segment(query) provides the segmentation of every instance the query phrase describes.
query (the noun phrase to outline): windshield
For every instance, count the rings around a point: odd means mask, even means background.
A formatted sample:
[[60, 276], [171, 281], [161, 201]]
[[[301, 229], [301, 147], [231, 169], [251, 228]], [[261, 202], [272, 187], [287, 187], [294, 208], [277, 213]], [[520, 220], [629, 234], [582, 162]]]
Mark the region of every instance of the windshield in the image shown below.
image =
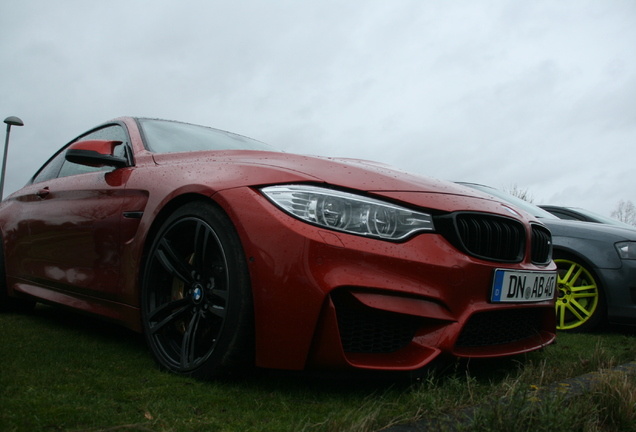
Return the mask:
[[505, 192], [486, 186], [469, 183], [458, 183], [463, 185], [483, 192], [494, 196], [515, 206], [520, 208], [538, 218], [551, 219], [559, 219], [559, 218], [533, 204], [511, 195]]
[[217, 150], [245, 150], [278, 151], [272, 147], [264, 143], [239, 135], [207, 127], [171, 121], [151, 119], [138, 119], [144, 136], [147, 149], [155, 153], [166, 153]]

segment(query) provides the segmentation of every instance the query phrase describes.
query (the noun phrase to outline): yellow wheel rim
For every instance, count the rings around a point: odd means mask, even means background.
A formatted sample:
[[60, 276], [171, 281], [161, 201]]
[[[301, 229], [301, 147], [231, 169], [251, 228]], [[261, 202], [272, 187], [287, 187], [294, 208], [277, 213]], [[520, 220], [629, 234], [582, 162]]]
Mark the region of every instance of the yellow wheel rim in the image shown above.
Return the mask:
[[558, 290], [558, 297], [556, 303], [557, 329], [562, 330], [574, 329], [588, 322], [596, 311], [599, 301], [599, 291], [598, 286], [593, 276], [584, 267], [577, 263], [569, 260], [559, 259], [555, 259], [558, 269], [558, 280], [557, 284]]

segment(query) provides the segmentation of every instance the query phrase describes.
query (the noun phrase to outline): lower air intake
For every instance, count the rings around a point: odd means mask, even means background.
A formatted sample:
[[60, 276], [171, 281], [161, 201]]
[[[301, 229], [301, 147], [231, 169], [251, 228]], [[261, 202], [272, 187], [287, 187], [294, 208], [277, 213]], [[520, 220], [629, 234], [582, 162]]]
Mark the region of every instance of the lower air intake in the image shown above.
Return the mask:
[[353, 353], [390, 353], [395, 352], [405, 347], [412, 341], [419, 327], [419, 319], [390, 312], [373, 309], [363, 305], [356, 300], [346, 295], [340, 295], [331, 297], [335, 306], [341, 340], [344, 352]]
[[456, 347], [479, 347], [497, 345], [511, 343], [527, 339], [538, 335], [541, 331], [544, 313], [544, 309], [538, 308], [530, 308], [528, 309], [521, 309], [503, 310], [483, 312], [474, 314], [467, 322], [456, 343]]

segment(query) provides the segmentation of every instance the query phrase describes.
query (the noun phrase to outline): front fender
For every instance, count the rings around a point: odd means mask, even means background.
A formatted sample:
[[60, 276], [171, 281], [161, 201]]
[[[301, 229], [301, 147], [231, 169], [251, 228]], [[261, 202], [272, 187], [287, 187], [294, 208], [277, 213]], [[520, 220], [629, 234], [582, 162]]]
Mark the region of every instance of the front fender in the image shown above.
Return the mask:
[[622, 261], [612, 243], [605, 241], [600, 241], [588, 239], [581, 239], [573, 237], [553, 236], [553, 244], [555, 255], [561, 252], [569, 254], [577, 257], [588, 263], [591, 267], [601, 269], [619, 269], [622, 265]]

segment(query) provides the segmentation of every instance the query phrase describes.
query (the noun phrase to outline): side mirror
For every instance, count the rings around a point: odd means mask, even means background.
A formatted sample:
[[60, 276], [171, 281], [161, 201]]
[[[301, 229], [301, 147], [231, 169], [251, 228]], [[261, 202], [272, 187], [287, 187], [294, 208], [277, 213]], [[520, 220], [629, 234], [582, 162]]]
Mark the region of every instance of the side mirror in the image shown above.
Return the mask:
[[99, 140], [88, 140], [74, 143], [70, 145], [65, 154], [65, 159], [71, 162], [92, 167], [99, 167], [110, 166], [118, 168], [129, 166], [127, 158], [114, 156], [114, 148], [123, 142], [119, 141]]

